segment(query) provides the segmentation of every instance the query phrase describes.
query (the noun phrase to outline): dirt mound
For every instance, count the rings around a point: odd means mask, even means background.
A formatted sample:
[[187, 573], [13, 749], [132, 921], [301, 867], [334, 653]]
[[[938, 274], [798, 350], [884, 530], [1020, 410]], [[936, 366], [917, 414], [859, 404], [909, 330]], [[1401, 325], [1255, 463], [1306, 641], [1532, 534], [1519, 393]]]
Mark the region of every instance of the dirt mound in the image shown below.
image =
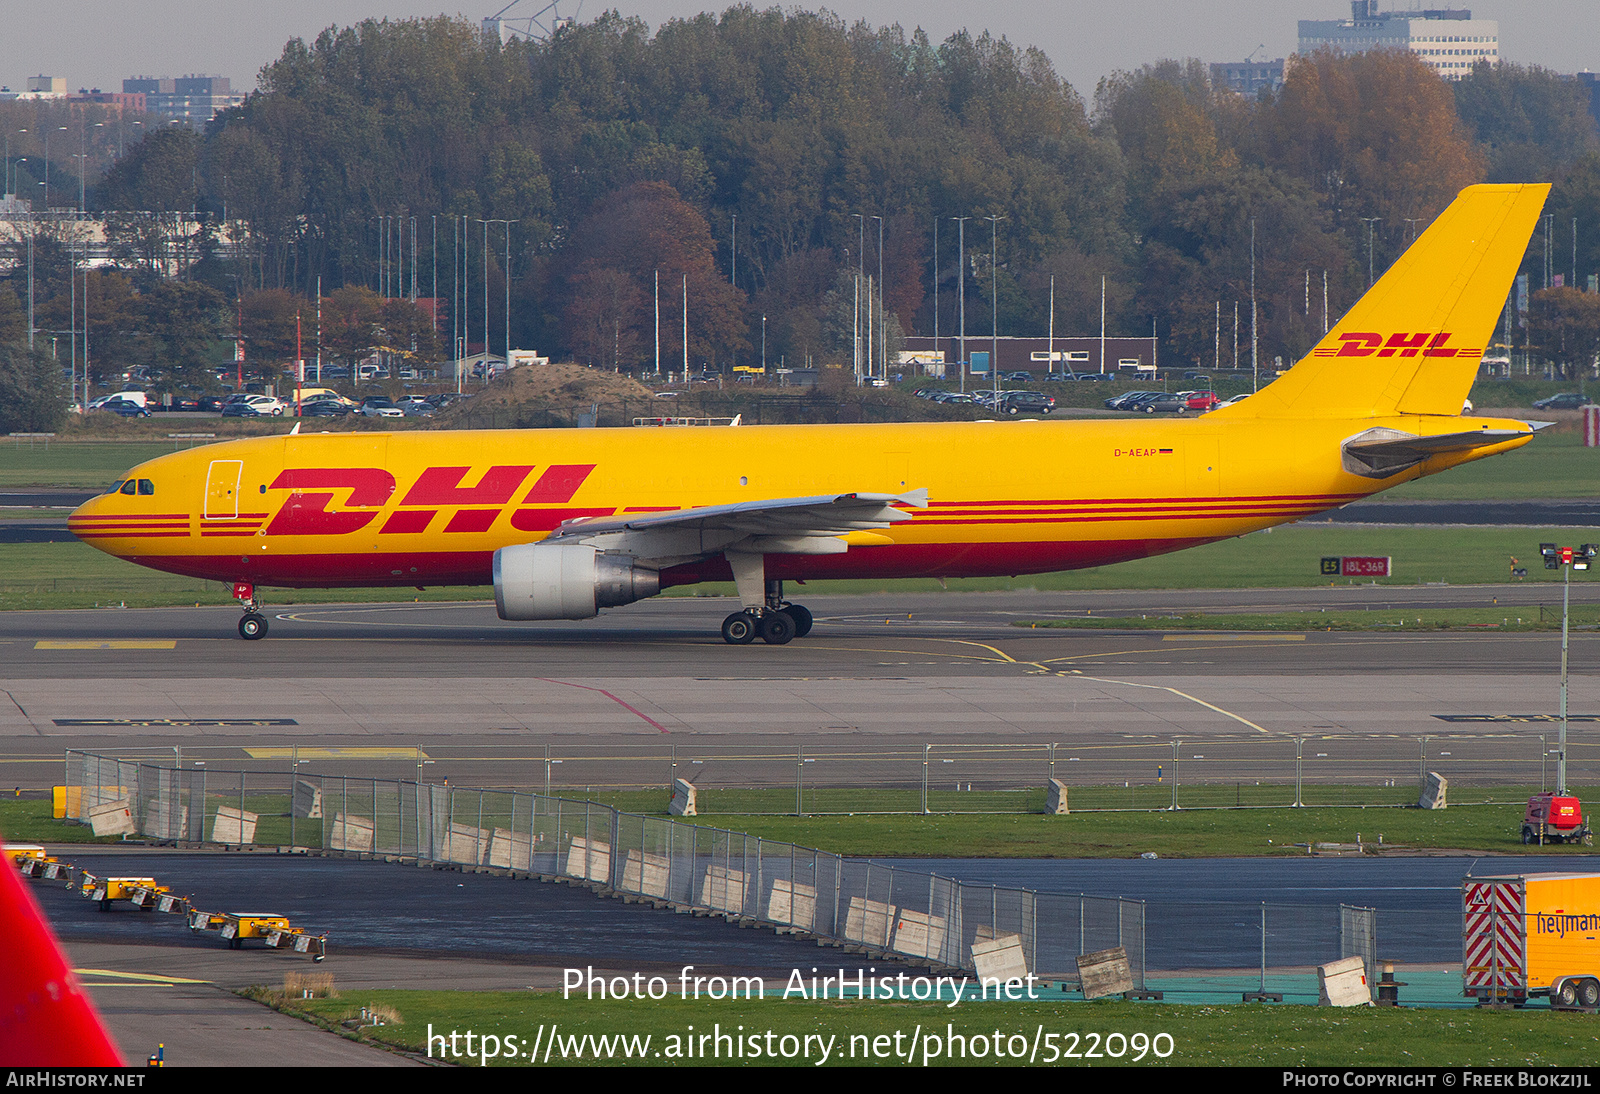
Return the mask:
[[433, 419], [438, 426], [446, 428], [565, 425], [564, 419], [587, 413], [598, 404], [604, 417], [610, 418], [625, 407], [649, 407], [654, 396], [651, 389], [625, 375], [570, 363], [519, 366]]

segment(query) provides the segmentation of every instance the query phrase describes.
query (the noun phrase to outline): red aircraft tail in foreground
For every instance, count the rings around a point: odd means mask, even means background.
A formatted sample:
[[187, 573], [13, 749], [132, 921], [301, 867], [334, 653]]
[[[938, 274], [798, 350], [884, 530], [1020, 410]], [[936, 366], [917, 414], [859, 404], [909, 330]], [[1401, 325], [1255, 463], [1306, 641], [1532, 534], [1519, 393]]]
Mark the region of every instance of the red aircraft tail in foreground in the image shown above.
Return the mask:
[[125, 1065], [90, 1000], [77, 981], [38, 903], [9, 857], [0, 866], [0, 939], [5, 939], [6, 958], [0, 966], [0, 1067], [119, 1067]]

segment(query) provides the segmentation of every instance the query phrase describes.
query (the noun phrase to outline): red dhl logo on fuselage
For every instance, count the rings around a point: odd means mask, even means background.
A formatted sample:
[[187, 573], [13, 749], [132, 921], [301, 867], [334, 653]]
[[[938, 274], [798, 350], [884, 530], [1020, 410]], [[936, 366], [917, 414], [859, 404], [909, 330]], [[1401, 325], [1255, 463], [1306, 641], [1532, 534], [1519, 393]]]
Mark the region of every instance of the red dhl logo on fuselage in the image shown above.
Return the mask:
[[1325, 346], [1313, 350], [1316, 357], [1414, 357], [1419, 355], [1432, 358], [1481, 357], [1482, 349], [1453, 347], [1446, 344], [1453, 335], [1449, 332], [1402, 332], [1385, 335], [1375, 332], [1349, 332], [1336, 335], [1337, 340], [1343, 344], [1338, 347]]
[[[393, 474], [382, 468], [299, 468], [283, 470], [269, 486], [292, 492], [265, 530], [268, 535], [347, 535], [368, 527], [397, 490]], [[487, 532], [535, 470], [535, 465], [497, 465], [488, 469], [474, 486], [461, 485], [472, 468], [466, 466], [430, 467], [423, 471], [379, 529], [378, 534], [415, 534], [427, 531], [443, 508], [456, 510], [442, 530], [448, 533]], [[520, 499], [521, 505], [538, 508], [518, 508], [512, 512], [511, 525], [521, 531], [551, 531], [564, 520], [613, 513], [611, 508], [564, 508], [597, 465], [549, 465]], [[329, 511], [337, 495], [348, 492], [339, 511]]]

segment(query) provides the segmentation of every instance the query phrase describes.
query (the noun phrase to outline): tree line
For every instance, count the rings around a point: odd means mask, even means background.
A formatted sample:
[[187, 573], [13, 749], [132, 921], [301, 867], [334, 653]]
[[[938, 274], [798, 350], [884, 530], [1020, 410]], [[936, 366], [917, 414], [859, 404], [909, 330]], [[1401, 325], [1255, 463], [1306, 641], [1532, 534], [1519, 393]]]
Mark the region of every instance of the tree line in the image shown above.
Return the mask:
[[[540, 41], [502, 43], [460, 19], [370, 21], [288, 43], [247, 101], [200, 133], [170, 128], [144, 132], [85, 191], [88, 206], [112, 214], [118, 266], [88, 278], [90, 341], [110, 358], [182, 362], [205, 325], [172, 329], [191, 310], [225, 335], [241, 324], [260, 358], [282, 357], [293, 314], [304, 324], [317, 292], [344, 295], [334, 334], [323, 301], [325, 346], [345, 357], [385, 344], [423, 357], [450, 353], [453, 334], [500, 351], [505, 342], [629, 370], [683, 359], [711, 369], [756, 362], [850, 362], [856, 272], [868, 273], [895, 334], [953, 334], [964, 293], [968, 334], [1039, 335], [1057, 333], [1097, 332], [1103, 295], [1111, 334], [1158, 334], [1164, 360], [1231, 364], [1236, 303], [1248, 347], [1252, 273], [1263, 365], [1303, 354], [1336, 318], [1464, 186], [1480, 181], [1552, 181], [1557, 185], [1526, 267], [1535, 296], [1518, 340], [1565, 361], [1596, 296], [1554, 289], [1552, 272], [1583, 278], [1600, 268], [1600, 143], [1582, 86], [1539, 68], [1481, 65], [1452, 85], [1402, 51], [1296, 57], [1279, 92], [1248, 99], [1213, 85], [1201, 63], [1165, 61], [1108, 77], [1086, 98], [1059, 77], [1042, 51], [963, 32], [934, 45], [923, 32], [847, 23], [829, 14], [739, 6], [650, 28], [613, 12]], [[170, 211], [197, 212], [196, 261], [175, 281], [155, 261]], [[418, 297], [439, 297], [437, 318], [395, 304], [415, 283]], [[0, 286], [0, 339], [15, 337], [16, 309]], [[65, 281], [65, 268], [41, 293], [47, 310]]]

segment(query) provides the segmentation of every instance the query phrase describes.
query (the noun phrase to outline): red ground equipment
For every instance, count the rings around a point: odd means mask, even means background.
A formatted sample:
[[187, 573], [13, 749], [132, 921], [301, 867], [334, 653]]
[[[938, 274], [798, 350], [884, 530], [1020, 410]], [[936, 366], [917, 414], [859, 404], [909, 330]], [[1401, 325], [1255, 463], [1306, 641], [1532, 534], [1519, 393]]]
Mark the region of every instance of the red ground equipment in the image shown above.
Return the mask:
[[1588, 842], [1591, 837], [1589, 828], [1584, 820], [1579, 799], [1574, 796], [1563, 796], [1550, 791], [1532, 796], [1528, 801], [1521, 832], [1523, 844], [1542, 844], [1548, 842]]

